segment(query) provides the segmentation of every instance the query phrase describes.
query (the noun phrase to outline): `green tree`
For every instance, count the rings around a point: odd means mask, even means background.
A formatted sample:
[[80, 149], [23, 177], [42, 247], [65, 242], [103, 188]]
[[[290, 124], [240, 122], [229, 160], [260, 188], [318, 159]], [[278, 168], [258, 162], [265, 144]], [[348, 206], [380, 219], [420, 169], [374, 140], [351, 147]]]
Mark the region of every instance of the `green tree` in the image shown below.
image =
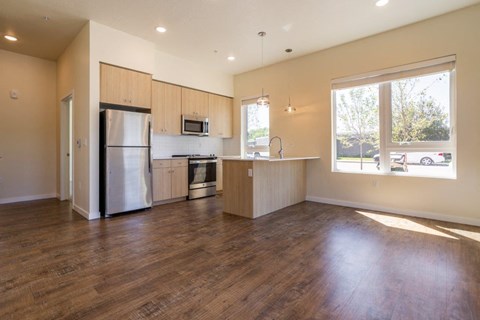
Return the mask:
[[449, 132], [448, 115], [443, 106], [433, 97], [429, 95], [428, 89], [439, 80], [440, 82], [445, 75], [441, 75], [433, 80], [432, 83], [422, 88], [418, 88], [420, 79], [416, 78], [408, 79], [392, 82], [392, 141], [402, 143], [428, 141], [444, 141], [448, 140], [450, 136]]
[[378, 112], [379, 108], [378, 95], [378, 85], [369, 86], [337, 91], [337, 136], [341, 143], [346, 147], [358, 144], [360, 153], [360, 167], [363, 171], [363, 161], [364, 155], [363, 148], [364, 144], [378, 145], [379, 137], [379, 117]]

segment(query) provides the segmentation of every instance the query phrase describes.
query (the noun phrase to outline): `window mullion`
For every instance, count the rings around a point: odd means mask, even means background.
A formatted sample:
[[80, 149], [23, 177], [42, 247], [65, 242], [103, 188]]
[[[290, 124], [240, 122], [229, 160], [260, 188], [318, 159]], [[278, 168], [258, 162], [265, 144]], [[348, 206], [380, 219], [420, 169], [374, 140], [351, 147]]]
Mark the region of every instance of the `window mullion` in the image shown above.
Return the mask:
[[337, 114], [336, 95], [336, 91], [332, 91], [332, 104], [333, 108], [331, 117], [332, 131], [333, 131], [332, 138], [332, 153], [333, 157], [332, 166], [332, 171], [337, 171], [337, 118], [336, 120]]
[[379, 103], [380, 131], [380, 171], [386, 173], [390, 173], [390, 158], [389, 151], [387, 147], [388, 141], [391, 141], [391, 127], [392, 123], [391, 118], [391, 88], [390, 83], [383, 83], [379, 85]]

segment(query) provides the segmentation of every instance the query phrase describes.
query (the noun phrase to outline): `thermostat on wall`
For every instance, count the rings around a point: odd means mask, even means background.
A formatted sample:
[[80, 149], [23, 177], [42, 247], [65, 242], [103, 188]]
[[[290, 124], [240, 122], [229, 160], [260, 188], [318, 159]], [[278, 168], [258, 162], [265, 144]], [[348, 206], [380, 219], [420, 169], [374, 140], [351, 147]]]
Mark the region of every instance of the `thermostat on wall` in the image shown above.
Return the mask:
[[18, 91], [15, 89], [11, 89], [10, 92], [10, 98], [13, 99], [18, 99]]

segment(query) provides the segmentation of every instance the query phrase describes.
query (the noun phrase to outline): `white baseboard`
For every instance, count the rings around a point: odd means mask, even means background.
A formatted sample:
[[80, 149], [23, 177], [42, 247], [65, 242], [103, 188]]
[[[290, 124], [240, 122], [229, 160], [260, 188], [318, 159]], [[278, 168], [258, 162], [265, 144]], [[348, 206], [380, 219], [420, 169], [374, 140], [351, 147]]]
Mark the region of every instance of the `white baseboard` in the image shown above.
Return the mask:
[[56, 194], [52, 192], [52, 194], [32, 195], [19, 197], [5, 198], [0, 198], [0, 204], [4, 204], [11, 203], [29, 201], [45, 199], [56, 198]]
[[100, 217], [100, 212], [95, 212], [97, 213], [91, 213], [89, 216], [89, 220], [91, 220], [100, 219], [101, 215]]
[[326, 198], [311, 196], [307, 196], [305, 200], [309, 201], [342, 206], [362, 209], [378, 211], [414, 217], [425, 218], [435, 220], [458, 223], [463, 224], [476, 226], [480, 226], [480, 219], [456, 216], [453, 216], [430, 212], [411, 210], [398, 209], [398, 208], [385, 207], [367, 203], [355, 202]]
[[89, 220], [89, 213], [87, 211], [75, 204], [73, 204], [73, 210], [84, 217], [85, 219]]
[[75, 204], [73, 204], [73, 210], [82, 216], [86, 219], [89, 220], [99, 219], [100, 218], [100, 214], [99, 212], [92, 214], [91, 214], [87, 211], [79, 206]]

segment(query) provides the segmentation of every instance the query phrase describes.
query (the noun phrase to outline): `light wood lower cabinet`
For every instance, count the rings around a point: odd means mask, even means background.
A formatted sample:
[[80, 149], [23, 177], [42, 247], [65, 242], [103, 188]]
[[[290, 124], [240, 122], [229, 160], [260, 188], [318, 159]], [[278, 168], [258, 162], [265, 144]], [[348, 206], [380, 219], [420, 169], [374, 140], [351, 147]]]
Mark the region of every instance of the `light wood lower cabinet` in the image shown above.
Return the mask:
[[256, 218], [288, 206], [305, 201], [306, 195], [306, 160], [288, 160], [276, 161], [254, 160], [250, 161], [240, 160], [231, 160], [223, 159], [223, 172], [225, 180], [223, 191], [223, 211], [232, 214], [252, 218]]
[[179, 159], [177, 160], [153, 160], [153, 200], [154, 202], [184, 197], [188, 195], [188, 159]]

